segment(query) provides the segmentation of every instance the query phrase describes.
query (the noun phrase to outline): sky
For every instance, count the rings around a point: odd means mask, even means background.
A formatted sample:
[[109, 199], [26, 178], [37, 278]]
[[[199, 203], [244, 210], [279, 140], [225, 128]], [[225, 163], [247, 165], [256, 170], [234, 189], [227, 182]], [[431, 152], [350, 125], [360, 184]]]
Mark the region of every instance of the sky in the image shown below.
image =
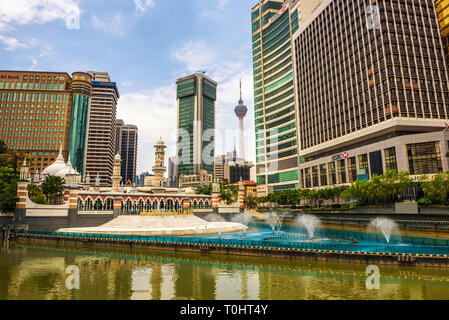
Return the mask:
[[238, 120], [234, 113], [239, 97], [239, 80], [242, 80], [243, 99], [248, 108], [248, 114], [245, 120], [245, 151], [247, 160], [255, 161], [253, 85], [252, 75], [251, 18], [250, 11], [258, 0], [233, 0], [0, 0], [0, 70], [24, 70], [66, 72], [70, 74], [76, 71], [94, 71], [109, 72], [112, 81], [117, 82], [120, 94], [117, 110], [117, 119], [123, 119], [125, 123], [137, 125], [139, 130], [137, 173], [149, 171], [154, 164], [154, 145], [161, 136], [167, 145], [167, 157], [176, 154], [176, 79], [193, 73], [199, 70], [205, 70], [207, 76], [218, 82], [216, 110], [216, 156], [233, 150], [235, 144], [238, 151]]

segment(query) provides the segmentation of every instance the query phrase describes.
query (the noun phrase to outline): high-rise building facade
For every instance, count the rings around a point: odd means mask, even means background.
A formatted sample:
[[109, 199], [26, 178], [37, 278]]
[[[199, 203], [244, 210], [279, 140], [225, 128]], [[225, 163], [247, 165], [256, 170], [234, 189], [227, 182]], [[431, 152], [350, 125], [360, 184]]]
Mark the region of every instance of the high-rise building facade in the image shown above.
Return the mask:
[[294, 36], [297, 103], [298, 107], [299, 155], [305, 160], [300, 164], [302, 188], [315, 188], [347, 184], [357, 180], [370, 179], [373, 174], [382, 174], [388, 169], [401, 171], [408, 170], [412, 176], [418, 177], [423, 174], [433, 175], [449, 168], [448, 159], [445, 155], [449, 147], [449, 132], [446, 127], [449, 113], [449, 97], [448, 72], [434, 0], [381, 1], [359, 0], [326, 0], [298, 30]]
[[115, 122], [116, 131], [115, 138], [115, 149], [114, 153], [117, 154], [121, 154], [121, 148], [122, 142], [121, 144], [122, 134], [122, 128], [125, 124], [123, 120], [117, 119]]
[[178, 166], [178, 177], [183, 174], [199, 174], [202, 169], [213, 175], [214, 167], [214, 157], [215, 143], [214, 139], [215, 131], [215, 107], [217, 83], [202, 73], [197, 73], [192, 75], [178, 79], [176, 83], [177, 87], [178, 117], [177, 121], [178, 135], [177, 144]]
[[119, 92], [115, 82], [111, 82], [109, 74], [104, 72], [99, 72], [87, 71], [92, 77], [92, 90], [91, 107], [89, 119], [89, 129], [87, 149], [86, 171], [93, 175], [99, 174], [102, 185], [111, 185], [112, 181], [111, 179], [113, 168], [113, 162], [115, 155], [116, 127], [116, 116], [117, 104], [119, 97]]
[[121, 144], [120, 148], [121, 162], [121, 168], [122, 180], [124, 184], [132, 184], [135, 182], [137, 163], [138, 132], [137, 126], [133, 125], [122, 125], [120, 131], [121, 129], [121, 138], [120, 136]]
[[440, 28], [443, 40], [443, 44], [445, 48], [446, 58], [446, 59], [449, 64], [449, 0], [436, 0], [436, 8], [440, 25]]
[[71, 75], [61, 72], [4, 71], [0, 71], [0, 139], [4, 140], [9, 148], [25, 152], [30, 162], [30, 173], [40, 172], [53, 163], [58, 155], [58, 150], [62, 145], [62, 154], [66, 160], [69, 154], [73, 167], [82, 175], [85, 167], [88, 120], [91, 92], [91, 77], [88, 73], [76, 72]]
[[295, 102], [293, 57], [292, 56], [292, 36], [296, 31], [301, 23], [317, 6], [322, 0], [309, 0], [305, 1], [297, 0], [259, 0], [259, 3], [251, 10], [253, 60], [256, 150], [256, 161], [257, 179], [259, 194], [264, 194], [299, 187], [298, 154], [298, 138], [297, 115]]
[[168, 166], [168, 177], [167, 182], [168, 180], [168, 186], [171, 187], [177, 186], [177, 157], [175, 156], [171, 156], [173, 157], [169, 157]]

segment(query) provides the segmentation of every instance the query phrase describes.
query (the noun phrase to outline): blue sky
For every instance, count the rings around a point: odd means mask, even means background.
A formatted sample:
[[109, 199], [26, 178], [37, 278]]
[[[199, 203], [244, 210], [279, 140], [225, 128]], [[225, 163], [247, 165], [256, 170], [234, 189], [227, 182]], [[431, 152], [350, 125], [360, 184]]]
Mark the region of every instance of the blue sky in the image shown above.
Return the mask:
[[[250, 10], [258, 1], [226, 0], [0, 0], [0, 69], [74, 72], [91, 70], [109, 72], [113, 81], [117, 82], [121, 96], [119, 101], [117, 117], [139, 128], [138, 173], [151, 170], [154, 160], [153, 145], [161, 135], [169, 146], [168, 155], [175, 155], [176, 115], [175, 79], [198, 70], [206, 70], [206, 74], [218, 82], [218, 93], [216, 121], [217, 134], [216, 155], [232, 150], [237, 138], [238, 123], [233, 111], [239, 97], [239, 79], [243, 80], [243, 98], [249, 110], [245, 123], [245, 138], [247, 158], [255, 161]], [[76, 20], [72, 18], [79, 9], [79, 30]]]

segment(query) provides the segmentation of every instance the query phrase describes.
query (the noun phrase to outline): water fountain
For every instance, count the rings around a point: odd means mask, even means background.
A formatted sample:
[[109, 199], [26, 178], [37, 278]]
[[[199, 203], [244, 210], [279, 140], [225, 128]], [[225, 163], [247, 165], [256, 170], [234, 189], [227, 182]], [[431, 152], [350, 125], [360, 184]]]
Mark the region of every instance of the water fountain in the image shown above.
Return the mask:
[[[240, 213], [232, 218], [232, 222], [240, 223], [241, 224], [246, 226], [247, 227], [248, 225], [252, 220], [253, 219], [251, 215], [246, 213]], [[245, 230], [243, 230], [241, 235], [241, 239], [245, 237]]]
[[385, 238], [385, 239], [388, 244], [390, 243], [391, 235], [398, 232], [399, 229], [397, 224], [392, 220], [385, 218], [380, 218], [380, 217], [371, 221], [368, 227], [368, 232], [381, 232]]
[[268, 222], [274, 234], [277, 232], [280, 232], [282, 225], [282, 219], [274, 212], [270, 212], [268, 215]]
[[314, 237], [316, 228], [321, 224], [320, 219], [315, 216], [306, 214], [302, 214], [295, 219], [294, 224], [300, 226], [302, 226], [306, 228], [309, 239], [313, 239]]

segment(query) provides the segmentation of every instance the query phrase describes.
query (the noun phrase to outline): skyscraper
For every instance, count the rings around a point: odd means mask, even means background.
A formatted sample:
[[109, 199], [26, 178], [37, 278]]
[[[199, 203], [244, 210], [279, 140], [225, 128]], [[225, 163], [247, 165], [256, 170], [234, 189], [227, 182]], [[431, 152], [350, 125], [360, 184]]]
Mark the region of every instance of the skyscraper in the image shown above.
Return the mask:
[[137, 126], [133, 125], [123, 125], [119, 127], [121, 128], [120, 143], [121, 168], [122, 182], [125, 184], [131, 184], [135, 182], [137, 161], [138, 132]]
[[214, 168], [214, 155], [215, 143], [214, 139], [215, 131], [215, 107], [217, 83], [202, 73], [196, 73], [192, 75], [178, 79], [176, 83], [177, 87], [178, 115], [177, 123], [178, 133], [177, 144], [178, 166], [178, 177], [183, 174], [193, 174], [198, 175], [201, 170], [206, 170], [208, 173], [213, 174]]
[[446, 127], [449, 117], [449, 79], [435, 7], [433, 0], [416, 0], [404, 2], [399, 6], [395, 1], [376, 1], [367, 11], [367, 2], [356, 0], [326, 0], [315, 12], [294, 34], [296, 81], [299, 127], [300, 155], [305, 160], [300, 164], [302, 188], [319, 188], [334, 185], [342, 185], [371, 178], [373, 174], [382, 174], [387, 170], [408, 171], [417, 179], [423, 174], [432, 175], [449, 170], [449, 159], [444, 156], [449, 149], [449, 133]]
[[436, 0], [436, 8], [442, 36], [443, 44], [445, 48], [446, 58], [446, 59], [449, 64], [449, 0]]
[[123, 120], [117, 119], [115, 122], [116, 131], [115, 138], [115, 149], [114, 153], [117, 154], [121, 154], [121, 146], [122, 132], [122, 128], [125, 124]]
[[298, 156], [298, 132], [294, 85], [294, 73], [292, 51], [292, 36], [302, 22], [317, 6], [322, 0], [293, 1], [289, 0], [259, 0], [259, 3], [251, 11], [252, 28], [254, 91], [256, 147], [256, 163], [258, 190], [259, 194], [264, 194], [299, 187]]
[[102, 184], [110, 185], [112, 182], [111, 178], [113, 169], [113, 161], [115, 157], [116, 124], [116, 115], [117, 103], [119, 96], [119, 92], [116, 83], [110, 81], [109, 73], [88, 71], [92, 78], [92, 97], [90, 114], [89, 119], [89, 129], [87, 149], [86, 171], [93, 175], [99, 174]]
[[71, 77], [67, 73], [59, 72], [5, 71], [0, 71], [0, 124], [1, 139], [5, 141], [9, 148], [25, 152], [29, 160], [30, 172], [34, 174], [38, 169], [40, 173], [55, 161], [61, 146], [64, 159], [68, 159], [68, 154], [74, 168], [82, 175], [85, 165], [86, 149], [89, 107], [92, 88], [90, 75], [82, 72], [74, 72]]
[[169, 158], [168, 165], [168, 186], [173, 187], [173, 186], [177, 186], [177, 157], [175, 156], [173, 156]]
[[246, 116], [248, 109], [244, 104], [243, 102], [242, 95], [242, 91], [241, 80], [240, 83], [240, 99], [237, 106], [235, 107], [234, 111], [239, 120], [239, 157], [243, 159], [245, 159], [245, 154], [244, 135], [244, 125], [243, 121], [245, 116]]

